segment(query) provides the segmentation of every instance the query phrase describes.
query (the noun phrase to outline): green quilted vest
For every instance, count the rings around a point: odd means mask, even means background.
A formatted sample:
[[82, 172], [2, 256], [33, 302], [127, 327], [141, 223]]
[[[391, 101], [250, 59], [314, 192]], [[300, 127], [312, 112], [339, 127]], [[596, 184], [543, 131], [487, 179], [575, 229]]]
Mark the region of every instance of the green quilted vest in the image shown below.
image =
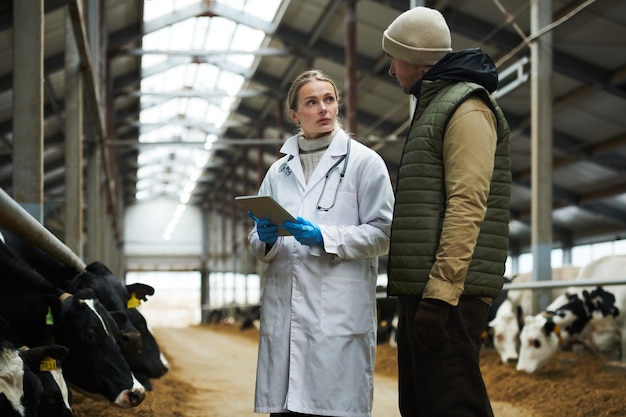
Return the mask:
[[398, 177], [388, 265], [388, 295], [422, 295], [430, 270], [434, 262], [445, 211], [445, 190], [442, 151], [443, 136], [449, 118], [464, 100], [474, 94], [482, 96], [493, 109], [498, 125], [497, 130], [498, 138], [493, 177], [488, 198], [486, 215], [481, 227], [477, 243], [465, 282], [464, 296], [494, 297], [500, 294], [508, 251], [509, 233], [511, 178], [508, 124], [500, 108], [483, 87], [470, 82], [456, 83], [441, 80], [423, 83], [419, 103], [404, 148]]

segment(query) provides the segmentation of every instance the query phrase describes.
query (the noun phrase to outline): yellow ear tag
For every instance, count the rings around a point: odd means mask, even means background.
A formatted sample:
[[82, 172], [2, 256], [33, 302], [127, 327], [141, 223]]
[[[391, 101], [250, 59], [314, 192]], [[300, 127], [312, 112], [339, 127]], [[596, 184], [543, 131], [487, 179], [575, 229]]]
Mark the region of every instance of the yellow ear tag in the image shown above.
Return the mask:
[[58, 369], [57, 365], [57, 361], [49, 356], [45, 356], [40, 363], [39, 367], [40, 371], [44, 372], [49, 371], [57, 370]]
[[48, 306], [48, 311], [45, 318], [46, 325], [54, 325], [54, 321], [50, 306], [49, 308]]
[[127, 303], [127, 308], [134, 308], [139, 307], [141, 303], [139, 299], [136, 297], [135, 293], [132, 293]]

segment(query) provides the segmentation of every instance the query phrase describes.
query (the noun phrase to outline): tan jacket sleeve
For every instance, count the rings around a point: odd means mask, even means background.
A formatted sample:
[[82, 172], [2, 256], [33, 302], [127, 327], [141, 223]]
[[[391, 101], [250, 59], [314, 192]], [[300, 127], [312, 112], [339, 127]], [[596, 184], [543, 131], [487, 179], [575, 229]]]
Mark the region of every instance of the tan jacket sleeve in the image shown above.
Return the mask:
[[450, 119], [444, 136], [443, 151], [445, 186], [447, 194], [446, 210], [435, 262], [431, 270], [428, 282], [422, 298], [433, 298], [442, 300], [452, 305], [457, 305], [464, 288], [465, 279], [476, 244], [481, 224], [484, 219], [493, 171], [497, 139], [497, 124], [493, 112], [485, 102], [477, 97], [469, 97], [455, 112]]

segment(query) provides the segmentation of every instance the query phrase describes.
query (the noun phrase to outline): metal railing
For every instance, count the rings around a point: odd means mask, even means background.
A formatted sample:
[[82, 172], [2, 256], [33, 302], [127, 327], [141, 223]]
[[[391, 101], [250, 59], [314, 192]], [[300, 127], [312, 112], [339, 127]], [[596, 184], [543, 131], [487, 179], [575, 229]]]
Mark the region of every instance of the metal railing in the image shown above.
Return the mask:
[[79, 270], [85, 270], [85, 263], [64, 244], [7, 194], [4, 190], [0, 189], [0, 226], [18, 235], [23, 239], [49, 254], [61, 262], [69, 266], [73, 266]]
[[622, 285], [626, 284], [626, 278], [606, 279], [580, 278], [582, 279], [557, 281], [553, 280], [539, 281], [532, 281], [517, 283], [504, 283], [503, 290], [544, 289], [571, 287], [592, 287], [599, 286]]

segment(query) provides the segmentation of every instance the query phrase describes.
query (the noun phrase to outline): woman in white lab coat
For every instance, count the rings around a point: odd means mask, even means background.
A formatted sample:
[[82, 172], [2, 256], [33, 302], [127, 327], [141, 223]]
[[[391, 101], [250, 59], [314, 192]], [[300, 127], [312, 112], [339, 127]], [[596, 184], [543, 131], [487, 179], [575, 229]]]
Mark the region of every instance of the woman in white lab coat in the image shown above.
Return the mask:
[[387, 254], [394, 198], [388, 171], [382, 158], [374, 151], [349, 137], [338, 125], [338, 93], [334, 82], [318, 70], [309, 70], [296, 77], [287, 96], [291, 119], [300, 127], [300, 133], [286, 140], [280, 152], [286, 154], [271, 166], [259, 190], [259, 195], [270, 195], [298, 220], [282, 224], [294, 236], [278, 236], [278, 226], [265, 219], [255, 218], [256, 223], [249, 235], [250, 244], [259, 260], [268, 263], [263, 289], [255, 401], [255, 411], [276, 416], [298, 413], [317, 416], [370, 417], [372, 408], [376, 336], [376, 283], [378, 272], [378, 256]]

